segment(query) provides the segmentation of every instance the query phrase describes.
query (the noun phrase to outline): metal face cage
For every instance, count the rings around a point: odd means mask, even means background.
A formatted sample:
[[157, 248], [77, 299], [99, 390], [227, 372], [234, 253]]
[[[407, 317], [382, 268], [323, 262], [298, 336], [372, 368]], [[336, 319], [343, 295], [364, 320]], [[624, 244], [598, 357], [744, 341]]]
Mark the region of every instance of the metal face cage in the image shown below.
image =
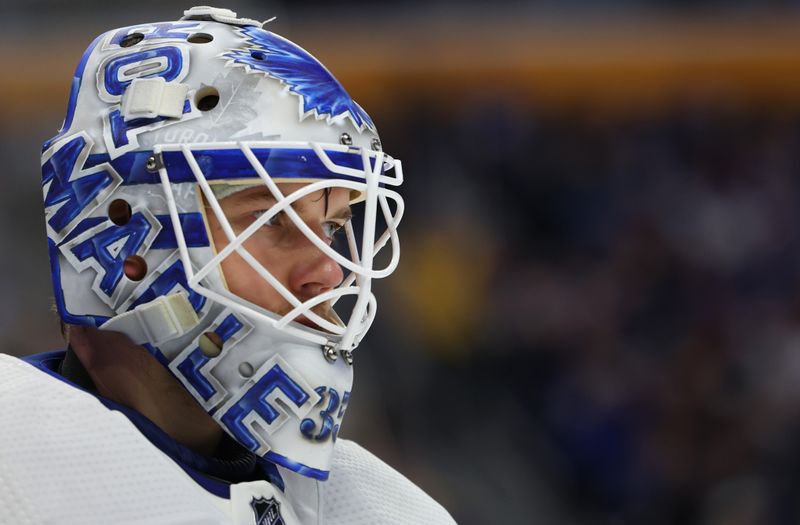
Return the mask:
[[[383, 152], [343, 145], [308, 142], [264, 142], [193, 143], [155, 146], [153, 167], [158, 169], [188, 284], [196, 292], [239, 313], [268, 323], [274, 327], [313, 343], [348, 351], [356, 347], [368, 330], [375, 316], [377, 303], [371, 288], [371, 279], [387, 277], [398, 265], [400, 252], [397, 228], [404, 211], [403, 198], [391, 188], [403, 183], [402, 164]], [[340, 286], [304, 301], [300, 300], [245, 248], [244, 242], [279, 213], [283, 213], [314, 246], [348, 272]], [[351, 204], [363, 202], [363, 224], [359, 233], [350, 220], [344, 226], [348, 250], [341, 254], [317, 235], [291, 206], [298, 199], [327, 188], [345, 188], [358, 197], [351, 200]], [[190, 210], [180, 209], [175, 192], [188, 182], [198, 187], [198, 207], [202, 195], [226, 236], [228, 244], [209, 260], [199, 260], [187, 244], [180, 214]], [[291, 310], [283, 315], [278, 315], [241, 298], [227, 289], [208, 285], [205, 279], [213, 271], [221, 271], [221, 262], [233, 253], [237, 254], [291, 305]], [[237, 236], [211, 187], [215, 181], [242, 181], [263, 184], [277, 201]], [[349, 312], [335, 311], [344, 321], [340, 324], [324, 318], [312, 310], [316, 306], [329, 301], [332, 308], [344, 296], [354, 296], [354, 304]], [[282, 193], [276, 181], [303, 182], [308, 184], [287, 195]], [[376, 255], [387, 245], [391, 245], [391, 256], [383, 268], [375, 269]], [[321, 329], [314, 329], [292, 322], [303, 315]], [[386, 229], [379, 236], [376, 231], [379, 216]], [[385, 174], [392, 169], [393, 177]]]

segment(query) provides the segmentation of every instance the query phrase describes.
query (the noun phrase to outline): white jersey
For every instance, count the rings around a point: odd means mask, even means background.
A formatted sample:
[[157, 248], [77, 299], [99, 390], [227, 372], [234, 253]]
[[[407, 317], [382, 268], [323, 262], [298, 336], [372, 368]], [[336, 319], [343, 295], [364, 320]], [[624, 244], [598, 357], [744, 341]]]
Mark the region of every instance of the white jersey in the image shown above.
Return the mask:
[[264, 480], [235, 483], [199, 479], [151, 443], [123, 413], [106, 408], [97, 398], [18, 359], [0, 354], [0, 525], [55, 524], [63, 525], [120, 524], [245, 524], [249, 525], [346, 524], [350, 525], [383, 524], [454, 524], [447, 511], [402, 475], [353, 442], [341, 439], [337, 440], [329, 481], [321, 482], [278, 467], [282, 487]]

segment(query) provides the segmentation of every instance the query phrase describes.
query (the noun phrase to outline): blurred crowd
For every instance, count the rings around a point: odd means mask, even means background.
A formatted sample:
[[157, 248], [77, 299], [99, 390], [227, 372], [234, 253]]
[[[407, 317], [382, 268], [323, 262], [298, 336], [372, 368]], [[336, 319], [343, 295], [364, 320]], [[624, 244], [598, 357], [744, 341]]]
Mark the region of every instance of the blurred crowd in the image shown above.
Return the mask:
[[[689, 98], [645, 112], [610, 112], [574, 107], [540, 107], [501, 92], [477, 94], [458, 102], [427, 99], [424, 87], [397, 93], [377, 113], [368, 106], [389, 154], [404, 160], [406, 213], [400, 228], [402, 255], [398, 272], [377, 286], [378, 319], [358, 352], [355, 390], [342, 435], [360, 442], [443, 502], [460, 524], [647, 525], [731, 525], [800, 523], [800, 173], [800, 111], [725, 100]], [[53, 134], [59, 119], [11, 119], [0, 116], [0, 149], [5, 169], [0, 200], [0, 326], [0, 352], [21, 355], [63, 347], [53, 312], [41, 204], [39, 144]], [[22, 19], [39, 17], [37, 6], [70, 11], [72, 4], [43, 0], [11, 6]], [[690, 2], [651, 0], [644, 6], [689, 6]], [[762, 4], [796, 10], [798, 3], [776, 0]], [[638, 3], [619, 0], [604, 4], [625, 9]], [[707, 0], [701, 6], [715, 8], [723, 3]], [[745, 9], [757, 2], [730, 2]], [[455, 9], [450, 1], [437, 8]]]
[[[414, 99], [401, 104], [416, 110], [378, 119], [388, 151], [405, 161], [407, 210], [401, 232], [403, 250], [399, 272], [379, 285], [380, 315], [359, 353], [356, 393], [343, 435], [357, 439], [411, 477], [450, 508], [459, 523], [646, 524], [797, 524], [800, 462], [800, 216], [800, 113], [686, 103], [669, 111], [634, 116], [540, 111], [499, 96], [468, 103], [456, 116]], [[21, 355], [60, 346], [55, 319], [47, 308], [48, 282], [35, 150], [9, 163], [20, 192], [3, 192], [1, 234], [9, 255], [3, 259], [2, 351]], [[4, 148], [20, 149], [20, 139], [5, 128]]]
[[660, 114], [612, 117], [586, 113], [546, 115], [499, 98], [465, 108], [457, 118], [447, 118], [429, 107], [394, 125], [384, 142], [401, 151], [406, 164], [408, 213], [403, 228], [403, 262], [369, 341], [377, 382], [391, 409], [388, 418], [402, 446], [430, 445], [428, 468], [441, 477], [428, 488], [450, 503], [459, 522], [713, 524], [797, 523], [800, 403], [800, 245], [799, 114], [688, 104]]

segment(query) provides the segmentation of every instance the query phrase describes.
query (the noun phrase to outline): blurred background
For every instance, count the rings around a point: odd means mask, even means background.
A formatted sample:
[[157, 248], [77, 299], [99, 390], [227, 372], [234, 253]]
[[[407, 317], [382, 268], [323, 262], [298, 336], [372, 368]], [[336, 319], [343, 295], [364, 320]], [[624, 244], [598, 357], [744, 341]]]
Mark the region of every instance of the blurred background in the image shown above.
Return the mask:
[[[251, 1], [226, 2], [243, 17], [278, 19], [270, 28], [302, 44], [328, 66], [378, 124], [387, 151], [405, 162], [407, 211], [401, 230], [403, 252], [399, 271], [379, 287], [379, 318], [358, 353], [355, 393], [342, 435], [357, 440], [423, 487], [464, 524], [676, 524], [735, 525], [800, 523], [800, 109], [800, 2], [793, 0], [685, 0], [413, 1]], [[39, 150], [63, 120], [72, 72], [84, 48], [103, 30], [142, 22], [177, 19], [191, 3], [169, 0], [4, 2], [0, 26], [0, 156], [4, 165], [0, 196], [0, 352], [22, 355], [63, 347], [50, 307], [51, 295], [41, 204]]]

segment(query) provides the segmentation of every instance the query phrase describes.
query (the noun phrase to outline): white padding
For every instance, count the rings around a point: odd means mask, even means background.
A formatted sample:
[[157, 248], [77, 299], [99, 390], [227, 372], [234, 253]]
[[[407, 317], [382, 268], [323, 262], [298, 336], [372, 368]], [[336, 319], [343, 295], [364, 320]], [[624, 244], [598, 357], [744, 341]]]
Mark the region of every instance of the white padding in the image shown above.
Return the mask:
[[122, 102], [122, 111], [124, 119], [128, 121], [137, 118], [152, 118], [159, 117], [178, 118], [182, 116], [186, 98], [189, 89], [188, 85], [174, 82], [169, 83], [162, 77], [154, 78], [137, 78], [133, 80], [123, 95]]
[[134, 343], [139, 344], [149, 343], [157, 345], [183, 335], [196, 326], [199, 322], [199, 318], [189, 302], [186, 294], [182, 292], [159, 297], [148, 303], [138, 306], [132, 310], [118, 315], [112, 318], [100, 327], [103, 330], [120, 332], [129, 336]]
[[219, 22], [239, 26], [255, 26], [260, 27], [262, 23], [253, 19], [241, 18], [237, 18], [237, 13], [229, 9], [206, 6], [196, 6], [184, 11], [184, 15], [180, 20], [197, 20], [210, 19]]
[[323, 523], [327, 525], [454, 525], [455, 521], [443, 507], [405, 477], [356, 443], [340, 438], [335, 445], [330, 477], [328, 481], [320, 484], [323, 503]]

